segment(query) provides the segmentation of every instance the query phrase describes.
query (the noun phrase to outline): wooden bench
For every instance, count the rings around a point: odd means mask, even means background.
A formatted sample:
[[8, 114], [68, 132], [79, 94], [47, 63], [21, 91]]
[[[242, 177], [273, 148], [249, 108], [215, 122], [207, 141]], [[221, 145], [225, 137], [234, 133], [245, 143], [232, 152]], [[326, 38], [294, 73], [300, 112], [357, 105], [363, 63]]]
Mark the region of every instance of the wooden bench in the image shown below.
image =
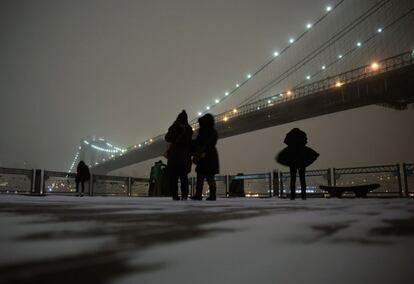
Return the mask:
[[365, 184], [367, 185], [346, 186], [328, 186], [322, 185], [321, 184], [320, 189], [328, 192], [331, 198], [332, 197], [336, 197], [341, 198], [343, 193], [346, 192], [353, 192], [357, 198], [358, 197], [366, 198], [368, 193], [380, 187], [380, 184]]

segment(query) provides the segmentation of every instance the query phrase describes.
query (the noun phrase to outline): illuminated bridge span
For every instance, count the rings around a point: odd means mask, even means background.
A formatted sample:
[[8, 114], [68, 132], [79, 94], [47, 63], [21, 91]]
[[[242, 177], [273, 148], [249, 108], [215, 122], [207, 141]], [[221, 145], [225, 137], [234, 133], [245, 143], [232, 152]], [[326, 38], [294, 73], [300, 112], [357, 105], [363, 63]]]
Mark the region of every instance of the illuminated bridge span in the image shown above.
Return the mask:
[[[284, 47], [272, 52], [272, 57], [254, 72], [248, 74], [222, 95], [212, 99], [213, 103], [206, 103], [203, 109], [195, 112], [199, 116], [207, 112], [214, 113], [220, 139], [290, 122], [359, 107], [375, 104], [402, 110], [409, 104], [414, 102], [414, 34], [412, 30], [414, 23], [414, 2], [410, 0], [388, 0], [368, 1], [344, 0], [325, 8], [324, 12], [312, 22], [306, 23], [302, 33], [285, 41]], [[165, 152], [166, 146], [163, 134], [132, 146], [107, 158], [95, 161], [92, 171], [96, 173], [106, 173], [113, 170], [161, 156]], [[194, 129], [198, 127], [195, 117], [191, 122]]]

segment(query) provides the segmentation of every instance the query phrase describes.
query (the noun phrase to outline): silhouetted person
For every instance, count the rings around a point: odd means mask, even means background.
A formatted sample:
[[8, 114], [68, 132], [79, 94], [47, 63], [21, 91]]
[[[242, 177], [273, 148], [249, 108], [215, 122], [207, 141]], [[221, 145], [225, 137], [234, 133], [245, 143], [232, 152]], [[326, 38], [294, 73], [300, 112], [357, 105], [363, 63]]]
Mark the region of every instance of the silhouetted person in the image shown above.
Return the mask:
[[[83, 196], [84, 192], [84, 183], [90, 179], [90, 174], [89, 167], [83, 162], [85, 161], [80, 161], [77, 167], [77, 173], [75, 181], [76, 181], [76, 189], [79, 196]], [[79, 191], [79, 184], [81, 184], [81, 191]]]
[[150, 182], [148, 196], [161, 196], [162, 194], [162, 179], [163, 179], [165, 175], [164, 176], [166, 165], [160, 160], [159, 160], [151, 167], [150, 178]]
[[196, 138], [193, 142], [193, 146], [194, 152], [193, 157], [193, 161], [196, 165], [197, 180], [196, 183], [196, 192], [192, 199], [197, 200], [202, 200], [202, 193], [204, 181], [205, 179], [209, 186], [209, 196], [206, 200], [216, 200], [216, 189], [215, 174], [219, 174], [219, 164], [218, 153], [216, 147], [218, 136], [217, 132], [215, 129], [215, 124], [214, 117], [210, 114], [206, 114], [198, 119], [199, 125], [200, 127]]
[[180, 179], [181, 187], [181, 199], [185, 201], [188, 197], [189, 188], [188, 183], [188, 174], [191, 170], [191, 157], [192, 129], [188, 123], [188, 118], [184, 109], [178, 116], [174, 123], [169, 127], [168, 132], [165, 137], [165, 140], [170, 144], [168, 150], [167, 148], [166, 156], [168, 160], [167, 165], [167, 170], [169, 181], [169, 188], [172, 194], [173, 200], [179, 200], [178, 193], [178, 178]]
[[305, 177], [306, 171], [306, 167], [310, 165], [318, 158], [319, 154], [312, 149], [306, 146], [307, 142], [307, 137], [306, 133], [302, 131], [298, 128], [293, 128], [286, 136], [284, 142], [288, 146], [279, 153], [277, 157], [277, 162], [286, 166], [290, 167], [290, 199], [294, 200], [296, 196], [296, 173], [298, 170], [300, 179], [301, 189], [301, 195], [302, 199], [306, 199], [306, 181]]
[[[245, 197], [244, 184], [244, 179], [239, 179], [233, 178], [230, 183], [229, 190], [229, 197]], [[237, 176], [243, 176], [244, 174], [242, 173], [238, 173]]]

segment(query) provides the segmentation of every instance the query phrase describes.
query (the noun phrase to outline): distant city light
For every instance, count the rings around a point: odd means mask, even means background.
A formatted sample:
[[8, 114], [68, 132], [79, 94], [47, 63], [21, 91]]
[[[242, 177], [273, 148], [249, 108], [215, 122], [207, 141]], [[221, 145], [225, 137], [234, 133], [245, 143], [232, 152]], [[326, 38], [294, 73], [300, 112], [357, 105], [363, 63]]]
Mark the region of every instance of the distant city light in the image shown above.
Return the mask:
[[373, 62], [371, 65], [371, 67], [374, 71], [375, 70], [379, 69], [379, 64], [377, 62]]
[[219, 99], [215, 99], [215, 103], [217, 104], [221, 101]]
[[229, 94], [229, 92], [225, 92], [225, 96], [228, 96]]
[[289, 90], [287, 93], [288, 96], [292, 95], [292, 91]]
[[290, 44], [294, 43], [295, 39], [294, 38], [290, 38], [289, 41], [289, 43], [292, 43]]
[[337, 58], [342, 59], [343, 55], [341, 54], [337, 56], [339, 57]]
[[326, 66], [324, 64], [322, 67], [322, 70], [325, 70], [326, 68]]
[[227, 122], [228, 121], [228, 117], [224, 117], [223, 120], [225, 122]]
[[382, 28], [378, 28], [377, 31], [379, 33], [380, 33], [384, 30]]
[[250, 79], [251, 78], [251, 74], [247, 74], [247, 78]]
[[206, 106], [206, 110], [210, 110], [210, 107], [208, 106]]
[[332, 10], [332, 6], [327, 6], [326, 9], [327, 12], [330, 12]]
[[359, 47], [363, 44], [361, 42], [357, 42], [357, 47]]
[[236, 114], [238, 112], [236, 108], [234, 110], [233, 108], [233, 113]]
[[238, 84], [236, 84], [236, 88], [237, 88], [241, 85]]
[[308, 74], [306, 77], [307, 80], [310, 80], [311, 78], [310, 74], [309, 76]]
[[335, 84], [336, 87], [341, 87], [343, 84], [339, 81], [338, 80]]
[[200, 116], [202, 115], [202, 112], [199, 112], [197, 113], [199, 117]]
[[272, 54], [276, 57], [279, 56], [279, 52], [276, 51]]
[[312, 24], [310, 23], [309, 22], [306, 26], [308, 30], [309, 29], [312, 28]]

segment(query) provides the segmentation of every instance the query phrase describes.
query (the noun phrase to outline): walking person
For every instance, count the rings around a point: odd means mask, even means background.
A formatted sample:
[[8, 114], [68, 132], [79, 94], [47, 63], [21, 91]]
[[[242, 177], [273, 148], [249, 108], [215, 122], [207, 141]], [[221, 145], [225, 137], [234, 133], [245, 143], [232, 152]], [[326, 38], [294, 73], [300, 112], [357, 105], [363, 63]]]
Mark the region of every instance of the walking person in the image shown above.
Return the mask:
[[188, 117], [186, 112], [184, 109], [169, 128], [165, 138], [166, 142], [170, 143], [170, 144], [165, 155], [168, 160], [167, 163], [167, 171], [169, 182], [169, 188], [171, 192], [173, 200], [179, 200], [178, 191], [178, 179], [180, 179], [181, 189], [181, 200], [187, 200], [189, 191], [188, 174], [191, 170], [191, 147], [193, 130], [188, 123]]
[[[89, 167], [83, 162], [85, 161], [80, 161], [77, 167], [77, 172], [75, 180], [76, 182], [76, 189], [78, 196], [83, 196], [84, 192], [84, 183], [90, 179], [90, 174]], [[80, 183], [81, 185], [81, 190], [80, 192], [79, 185]]]
[[305, 176], [306, 172], [306, 168], [314, 162], [318, 158], [319, 154], [312, 149], [306, 146], [307, 142], [307, 134], [298, 128], [295, 128], [288, 132], [284, 140], [284, 144], [289, 145], [277, 155], [277, 162], [290, 168], [290, 199], [294, 200], [296, 196], [296, 175], [299, 171], [299, 176], [301, 188], [301, 197], [304, 201], [306, 198], [306, 181]]
[[200, 117], [198, 121], [200, 126], [197, 137], [193, 142], [194, 155], [193, 156], [193, 162], [197, 165], [195, 169], [197, 174], [196, 185], [196, 192], [192, 199], [197, 200], [202, 200], [202, 195], [204, 180], [206, 180], [209, 186], [209, 196], [206, 200], [216, 200], [216, 189], [215, 174], [219, 174], [219, 162], [218, 153], [216, 147], [218, 136], [217, 132], [215, 129], [215, 122], [214, 117], [210, 114], [205, 114], [204, 116]]

